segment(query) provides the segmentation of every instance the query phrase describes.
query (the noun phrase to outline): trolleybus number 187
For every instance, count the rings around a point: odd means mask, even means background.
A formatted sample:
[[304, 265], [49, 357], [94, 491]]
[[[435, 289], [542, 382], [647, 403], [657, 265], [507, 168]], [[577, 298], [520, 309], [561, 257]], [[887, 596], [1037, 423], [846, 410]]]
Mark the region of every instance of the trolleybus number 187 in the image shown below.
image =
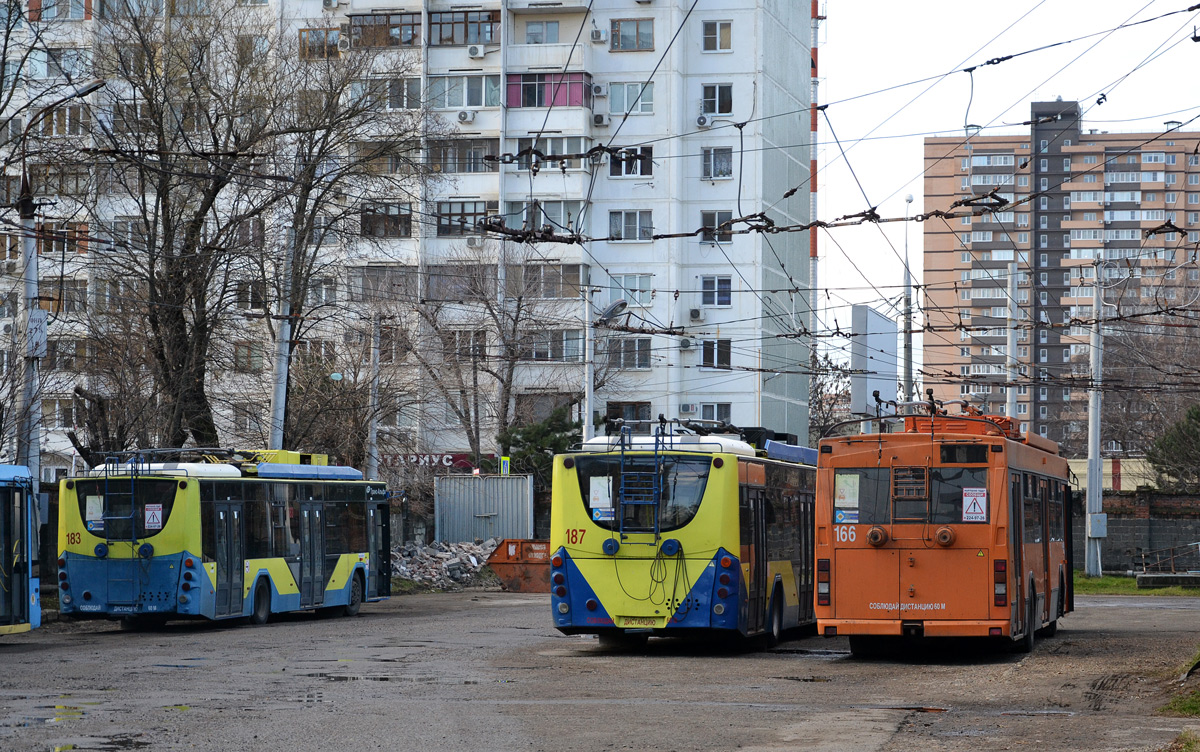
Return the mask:
[[66, 536], [68, 545], [76, 545], [81, 543], [81, 533], [77, 532], [68, 532]]
[[856, 527], [849, 525], [843, 525], [841, 526], [834, 526], [835, 534], [835, 538], [837, 542], [854, 542], [856, 539]]
[[575, 528], [565, 530], [566, 542], [571, 545], [577, 545], [582, 543], [587, 529], [581, 529]]

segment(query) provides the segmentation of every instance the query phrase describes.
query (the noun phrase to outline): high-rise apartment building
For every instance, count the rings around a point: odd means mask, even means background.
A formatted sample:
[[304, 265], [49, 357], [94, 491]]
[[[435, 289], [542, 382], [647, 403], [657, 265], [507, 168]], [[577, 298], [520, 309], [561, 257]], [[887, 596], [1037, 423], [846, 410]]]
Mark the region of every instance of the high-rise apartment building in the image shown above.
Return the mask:
[[[669, 417], [721, 420], [806, 435], [808, 380], [796, 365], [808, 362], [809, 233], [760, 233], [764, 216], [779, 227], [806, 223], [812, 215], [810, 126], [815, 85], [815, 4], [736, 0], [695, 4], [681, 0], [506, 0], [463, 5], [441, 0], [412, 3], [357, 0], [271, 0], [243, 5], [273, 15], [283, 41], [276, 50], [266, 36], [237, 36], [235, 55], [240, 65], [260, 54], [294, 54], [314, 62], [369, 52], [378, 56], [354, 96], [373, 97], [382, 112], [428, 109], [428, 127], [413, 150], [434, 177], [407, 195], [341, 192], [337, 195], [338, 227], [321, 228], [309, 305], [339, 310], [339, 316], [306, 331], [304, 351], [320, 359], [343, 347], [337, 320], [368, 321], [374, 304], [403, 299], [409, 318], [385, 311], [378, 362], [383, 370], [420, 372], [405, 332], [431, 326], [413, 307], [441, 303], [457, 319], [441, 319], [436, 359], [494, 359], [519, 350], [522, 363], [510, 384], [494, 382], [483, 367], [472, 386], [534, 418], [583, 392], [586, 326], [613, 303], [624, 299], [629, 308], [597, 332], [594, 362], [604, 375], [593, 402], [594, 416], [643, 421]], [[261, 317], [276, 310], [271, 266], [263, 280], [237, 281], [232, 304], [248, 313], [230, 334], [227, 365], [208, 369], [218, 427], [229, 443], [252, 444], [266, 429], [272, 341]], [[382, 397], [405, 405], [384, 421], [381, 439], [395, 454], [451, 454], [471, 449], [471, 437], [435, 389]], [[512, 304], [512, 259], [520, 259], [524, 294], [541, 298], [537, 336], [516, 346], [472, 310], [470, 275], [495, 274], [493, 309]], [[76, 319], [51, 321], [51, 349], [72, 345], [63, 327], [84, 328], [86, 302], [117, 286], [81, 251], [55, 270], [43, 262], [42, 277], [64, 277], [56, 287]], [[57, 384], [42, 393], [50, 472], [70, 463], [65, 433], [81, 420], [71, 394], [71, 363], [56, 351]], [[103, 93], [67, 105], [79, 112], [81, 134], [94, 122], [118, 134], [137, 131], [138, 105], [113, 79]], [[93, 250], [146, 232], [96, 203], [77, 212], [80, 237], [90, 236]], [[86, 50], [106, 43], [90, 30], [107, 10], [81, 6], [55, 44]], [[237, 240], [278, 247], [286, 222], [268, 213], [249, 221]], [[204, 17], [207, 4], [142, 4], [122, 12]], [[496, 433], [493, 410], [475, 403], [477, 438], [490, 449]], [[114, 55], [128, 73], [152, 70], [148, 58]], [[88, 54], [69, 56], [74, 80], [85, 79]], [[501, 222], [508, 233], [485, 232], [481, 221]], [[39, 226], [53, 226], [55, 209], [45, 209]], [[400, 174], [399, 163], [387, 163], [379, 171]], [[196, 127], [185, 110], [180, 127]]]
[[[960, 137], [929, 138], [925, 144], [925, 209], [949, 211], [955, 202], [976, 200], [953, 211], [961, 216], [924, 222], [925, 320], [923, 377], [938, 399], [970, 399], [990, 413], [1003, 414], [1009, 387], [1017, 389], [1017, 413], [1022, 429], [1063, 443], [1075, 453], [1086, 446], [1086, 391], [1089, 381], [1089, 332], [1095, 317], [1092, 281], [1099, 258], [1107, 318], [1160, 312], [1200, 276], [1194, 266], [1179, 263], [1200, 238], [1200, 159], [1195, 153], [1198, 134], [1182, 132], [1113, 133], [1085, 127], [1077, 102], [1033, 102], [1030, 131], [1017, 135], [983, 135], [974, 127]], [[1016, 379], [1008, 377], [1009, 266], [1016, 268]], [[980, 197], [992, 192], [1004, 204], [992, 211]], [[1121, 448], [1120, 441], [1106, 437], [1106, 447]]]

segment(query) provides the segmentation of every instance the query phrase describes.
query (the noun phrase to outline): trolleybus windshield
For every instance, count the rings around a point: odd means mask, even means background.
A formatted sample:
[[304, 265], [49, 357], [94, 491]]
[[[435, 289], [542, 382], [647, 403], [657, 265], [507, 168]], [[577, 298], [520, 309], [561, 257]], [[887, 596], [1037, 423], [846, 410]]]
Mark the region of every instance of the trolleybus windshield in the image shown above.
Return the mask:
[[[606, 456], [582, 456], [575, 459], [582, 498], [592, 520], [604, 529], [618, 530], [617, 514], [624, 514], [624, 530], [654, 530], [655, 505], [651, 504], [619, 504], [622, 481], [622, 457]], [[706, 488], [711, 460], [709, 456], [659, 455], [661, 470], [659, 477], [660, 499], [657, 507], [659, 530], [666, 531], [680, 528], [692, 520], [698, 510]], [[655, 457], [651, 455], [625, 456], [624, 465], [628, 474], [650, 474], [654, 472]]]
[[89, 532], [112, 539], [143, 538], [158, 534], [165, 526], [173, 508], [177, 479], [144, 479], [114, 478], [78, 480], [74, 481], [80, 514]]

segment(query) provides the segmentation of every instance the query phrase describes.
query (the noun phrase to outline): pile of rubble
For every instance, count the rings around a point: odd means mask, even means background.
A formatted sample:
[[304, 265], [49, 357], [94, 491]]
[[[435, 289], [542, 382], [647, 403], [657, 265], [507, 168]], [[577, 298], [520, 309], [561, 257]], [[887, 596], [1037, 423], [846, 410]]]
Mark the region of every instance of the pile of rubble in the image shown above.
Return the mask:
[[442, 588], [467, 585], [486, 564], [488, 558], [499, 544], [499, 539], [491, 538], [485, 541], [454, 543], [449, 544], [436, 541], [428, 545], [412, 542], [392, 548], [392, 575]]

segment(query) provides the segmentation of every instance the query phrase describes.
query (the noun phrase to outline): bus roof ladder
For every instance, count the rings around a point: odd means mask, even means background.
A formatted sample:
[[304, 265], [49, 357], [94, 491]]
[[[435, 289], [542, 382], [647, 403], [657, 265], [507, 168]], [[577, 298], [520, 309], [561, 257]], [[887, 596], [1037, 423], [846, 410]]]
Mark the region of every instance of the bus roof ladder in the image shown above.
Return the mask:
[[[104, 463], [104, 502], [102, 518], [106, 543], [129, 542], [132, 556], [128, 566], [107, 566], [109, 602], [116, 605], [133, 605], [138, 603], [140, 592], [138, 573], [140, 568], [135, 563], [139, 561], [137, 531], [137, 511], [135, 491], [140, 463], [137, 458], [122, 466], [115, 458]], [[113, 522], [128, 524], [128, 534], [120, 537], [113, 537]], [[109, 514], [115, 499], [117, 508], [121, 508], [127, 504], [128, 514]], [[129, 600], [121, 599], [117, 593], [129, 593]], [[109, 477], [113, 474], [128, 475], [128, 479]]]
[[[634, 461], [633, 457], [627, 454], [626, 449], [632, 447], [632, 432], [630, 427], [621, 427], [621, 477], [618, 514], [620, 539], [625, 542], [626, 536], [624, 505], [653, 506], [653, 542], [643, 542], [647, 545], [656, 545], [660, 538], [660, 528], [658, 508], [661, 498], [661, 475], [663, 460], [662, 456], [663, 440], [661, 428], [655, 433], [652, 471], [648, 472], [639, 468], [644, 467], [643, 463]], [[649, 532], [640, 530], [631, 532]]]

